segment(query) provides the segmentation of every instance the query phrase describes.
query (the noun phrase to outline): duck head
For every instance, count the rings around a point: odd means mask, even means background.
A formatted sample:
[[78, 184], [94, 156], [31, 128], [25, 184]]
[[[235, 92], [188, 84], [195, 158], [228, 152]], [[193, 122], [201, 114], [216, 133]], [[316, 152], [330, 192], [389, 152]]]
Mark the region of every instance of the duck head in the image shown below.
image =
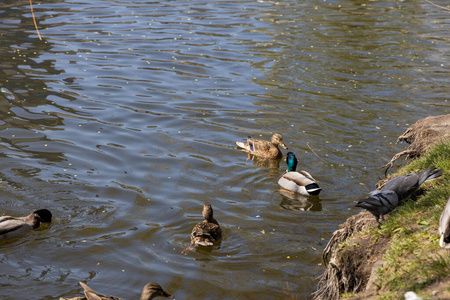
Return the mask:
[[287, 172], [296, 171], [297, 163], [298, 162], [296, 157], [294, 153], [292, 152], [288, 152], [287, 155], [286, 159], [287, 165]]
[[272, 135], [271, 139], [271, 143], [275, 145], [278, 145], [284, 149], [288, 149], [283, 142], [283, 138], [281, 134], [276, 133]]
[[40, 209], [33, 212], [33, 215], [34, 213], [36, 219], [37, 219], [41, 222], [51, 222], [52, 216], [51, 212], [49, 210], [45, 209]]
[[173, 297], [170, 293], [165, 292], [159, 284], [154, 282], [150, 282], [145, 285], [142, 291], [141, 298], [141, 300], [149, 300], [158, 297], [173, 298]]
[[211, 204], [208, 202], [206, 202], [203, 206], [202, 214], [205, 220], [208, 220], [206, 221], [211, 222], [213, 219], [213, 210]]

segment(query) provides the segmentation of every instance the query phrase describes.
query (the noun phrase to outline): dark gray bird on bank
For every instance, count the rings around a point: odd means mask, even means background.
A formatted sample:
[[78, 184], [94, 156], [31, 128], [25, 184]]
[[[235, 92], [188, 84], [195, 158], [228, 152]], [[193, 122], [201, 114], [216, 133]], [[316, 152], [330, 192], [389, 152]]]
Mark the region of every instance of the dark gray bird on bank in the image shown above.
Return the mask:
[[447, 203], [442, 213], [441, 213], [439, 225], [440, 241], [439, 243], [442, 248], [450, 248], [450, 198], [449, 198]]
[[0, 240], [2, 240], [14, 238], [24, 234], [27, 232], [40, 227], [41, 222], [51, 222], [52, 216], [51, 212], [46, 209], [39, 209], [27, 216], [21, 217], [4, 216], [0, 217]]
[[387, 190], [394, 191], [397, 195], [400, 201], [408, 199], [414, 192], [418, 190], [421, 185], [425, 182], [433, 180], [439, 178], [443, 174], [443, 170], [441, 169], [436, 170], [436, 166], [432, 166], [422, 171], [417, 173], [413, 173], [393, 178], [386, 182], [384, 186], [381, 189], [382, 192]]
[[359, 200], [356, 206], [367, 209], [371, 213], [373, 214], [378, 223], [380, 218], [383, 220], [383, 216], [396, 208], [400, 204], [411, 196], [424, 182], [433, 180], [440, 177], [443, 172], [442, 168], [437, 170], [433, 165], [423, 171], [393, 178], [386, 182], [386, 184], [379, 190], [372, 191], [368, 197], [363, 199]]
[[397, 194], [393, 191], [386, 191], [376, 190], [372, 191], [368, 197], [358, 201], [357, 206], [368, 210], [375, 217], [377, 222], [380, 223], [379, 219], [384, 220], [384, 215], [390, 212], [398, 206], [399, 200]]

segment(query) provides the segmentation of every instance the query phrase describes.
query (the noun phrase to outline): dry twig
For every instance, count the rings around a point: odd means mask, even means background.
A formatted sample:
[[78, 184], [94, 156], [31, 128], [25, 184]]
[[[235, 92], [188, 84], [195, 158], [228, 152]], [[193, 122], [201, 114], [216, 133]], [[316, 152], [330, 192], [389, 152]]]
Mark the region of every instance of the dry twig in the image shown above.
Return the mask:
[[450, 11], [450, 9], [436, 4], [428, 0], [425, 1], [439, 8]]
[[317, 155], [313, 149], [309, 146], [309, 142], [307, 142], [307, 145], [312, 152], [320, 159], [324, 162], [327, 163], [326, 161]]
[[38, 29], [34, 13], [32, 4], [32, 0], [30, 0], [30, 6], [31, 10], [34, 23], [36, 30], [40, 40], [42, 40], [41, 36]]

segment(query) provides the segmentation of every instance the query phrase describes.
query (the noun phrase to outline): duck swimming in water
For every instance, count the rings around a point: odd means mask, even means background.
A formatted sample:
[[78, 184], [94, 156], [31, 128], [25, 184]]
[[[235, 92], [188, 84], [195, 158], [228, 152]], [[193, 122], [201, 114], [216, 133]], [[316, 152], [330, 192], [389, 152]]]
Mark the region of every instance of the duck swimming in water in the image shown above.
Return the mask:
[[20, 217], [4, 216], [0, 217], [0, 240], [2, 240], [14, 238], [24, 234], [27, 232], [40, 227], [41, 222], [51, 222], [52, 216], [51, 212], [46, 209], [40, 209], [35, 211], [29, 215], [24, 217]]
[[207, 201], [203, 206], [202, 214], [204, 218], [203, 222], [197, 224], [193, 229], [191, 235], [191, 244], [195, 245], [204, 246], [212, 246], [214, 242], [218, 241], [222, 236], [222, 231], [218, 222], [214, 219], [213, 214], [213, 210], [211, 204]]
[[[150, 300], [156, 297], [174, 298], [173, 296], [164, 291], [159, 284], [154, 282], [149, 282], [151, 283], [146, 284], [143, 289], [141, 295], [140, 300]], [[84, 291], [85, 297], [81, 297], [65, 298], [61, 297], [60, 300], [121, 300], [123, 299], [113, 296], [108, 296], [102, 295], [96, 292], [88, 286], [82, 282], [78, 283], [83, 287]]]
[[318, 195], [322, 189], [319, 186], [317, 182], [308, 172], [304, 171], [296, 171], [297, 163], [297, 158], [293, 152], [288, 152], [286, 157], [287, 169], [286, 171], [279, 180], [278, 183], [282, 188], [292, 193], [298, 193], [302, 195], [308, 196], [313, 195]]
[[271, 141], [254, 139], [249, 136], [246, 143], [237, 141], [236, 144], [237, 146], [244, 149], [248, 153], [262, 158], [271, 159], [281, 158], [282, 154], [278, 146], [282, 147], [284, 149], [288, 149], [283, 142], [283, 138], [281, 134], [276, 133], [271, 136]]
[[222, 237], [222, 231], [218, 222], [214, 219], [212, 205], [207, 201], [203, 206], [202, 214], [204, 218], [203, 221], [195, 225], [190, 235], [191, 243], [182, 253], [186, 254], [190, 247], [194, 245], [199, 246], [211, 246]]

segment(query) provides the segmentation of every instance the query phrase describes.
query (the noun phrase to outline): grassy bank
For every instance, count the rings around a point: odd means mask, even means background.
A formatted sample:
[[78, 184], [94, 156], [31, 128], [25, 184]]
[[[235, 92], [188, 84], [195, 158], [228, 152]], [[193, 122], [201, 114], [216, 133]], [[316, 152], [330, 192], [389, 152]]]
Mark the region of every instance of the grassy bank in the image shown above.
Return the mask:
[[[441, 213], [450, 196], [450, 141], [435, 146], [425, 155], [401, 168], [390, 177], [394, 177], [420, 171], [432, 165], [444, 170], [443, 176], [437, 180], [423, 184], [419, 192], [403, 205], [399, 207], [389, 215], [380, 227], [371, 227], [361, 231], [358, 235], [370, 240], [372, 246], [381, 240], [388, 240], [381, 258], [384, 262], [382, 266], [377, 269], [375, 283], [376, 295], [371, 295], [368, 299], [404, 299], [403, 296], [406, 291], [414, 291], [424, 299], [450, 299], [450, 257], [450, 252], [439, 247], [439, 221]], [[342, 295], [342, 298], [354, 296], [355, 295]], [[437, 284], [444, 281], [448, 283], [444, 285]]]

